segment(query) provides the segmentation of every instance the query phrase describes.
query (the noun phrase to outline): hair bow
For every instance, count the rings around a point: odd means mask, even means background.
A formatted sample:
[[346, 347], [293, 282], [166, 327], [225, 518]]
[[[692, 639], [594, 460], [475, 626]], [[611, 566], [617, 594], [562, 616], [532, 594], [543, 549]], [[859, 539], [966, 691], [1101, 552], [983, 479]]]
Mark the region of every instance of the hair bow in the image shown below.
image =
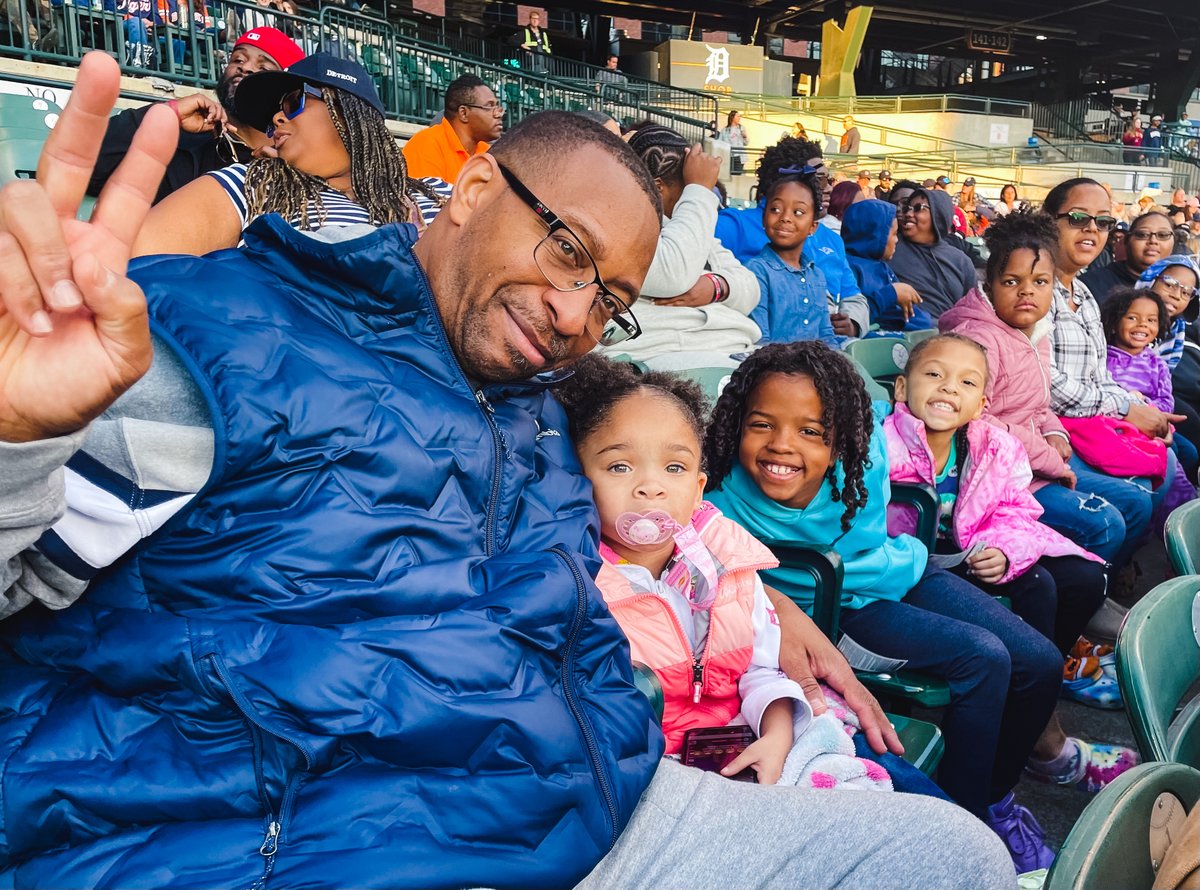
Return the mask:
[[779, 175], [810, 175], [819, 172], [820, 168], [814, 167], [806, 164], [802, 167], [791, 166], [778, 169]]

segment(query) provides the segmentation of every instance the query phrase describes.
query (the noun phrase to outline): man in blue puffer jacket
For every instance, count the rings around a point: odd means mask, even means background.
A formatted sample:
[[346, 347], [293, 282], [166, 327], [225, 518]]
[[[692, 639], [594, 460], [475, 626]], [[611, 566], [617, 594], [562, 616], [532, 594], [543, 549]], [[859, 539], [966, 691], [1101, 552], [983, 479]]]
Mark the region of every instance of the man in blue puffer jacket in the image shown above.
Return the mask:
[[[988, 830], [943, 802], [893, 795], [866, 812], [826, 796], [740, 786], [675, 765], [658, 767], [662, 739], [649, 707], [630, 682], [629, 651], [589, 578], [598, 565], [594, 511], [547, 383], [614, 324], [625, 326], [659, 232], [656, 190], [632, 153], [594, 124], [564, 113], [530, 118], [465, 167], [450, 203], [416, 244], [409, 226], [306, 235], [269, 216], [247, 231], [247, 248], [199, 258], [155, 258], [124, 268], [178, 128], [171, 115], [154, 109], [88, 224], [70, 223], [100, 139], [98, 127], [117, 94], [117, 67], [100, 53], [84, 59], [76, 94], [47, 145], [37, 179], [1, 192], [0, 464], [5, 480], [0, 522], [6, 614], [28, 605], [1, 627], [0, 864], [9, 887], [564, 887], [579, 881], [608, 853], [590, 880], [595, 887], [732, 885], [779, 878], [794, 886], [883, 885], [1002, 886], [1004, 853]], [[557, 169], [586, 170], [591, 189], [575, 196]], [[766, 845], [732, 842], [748, 830]]]

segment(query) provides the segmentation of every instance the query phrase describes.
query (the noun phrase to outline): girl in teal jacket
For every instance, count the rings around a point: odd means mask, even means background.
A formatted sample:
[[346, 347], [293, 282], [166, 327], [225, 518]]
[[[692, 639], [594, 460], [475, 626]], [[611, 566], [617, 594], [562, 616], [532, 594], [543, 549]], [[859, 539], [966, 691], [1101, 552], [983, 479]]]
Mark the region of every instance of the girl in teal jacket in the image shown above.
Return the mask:
[[[885, 521], [889, 492], [886, 447], [871, 402], [853, 364], [843, 355], [816, 341], [770, 345], [757, 351], [736, 370], [716, 405], [706, 438], [709, 498], [725, 514], [762, 539], [778, 539], [832, 546], [845, 565], [840, 628], [862, 648], [947, 681], [951, 700], [942, 725], [947, 749], [939, 771], [940, 784], [958, 803], [982, 818], [1006, 841], [1019, 873], [1047, 866], [1054, 859], [1032, 814], [1014, 802], [1012, 792], [1035, 742], [1053, 712], [1061, 683], [1061, 657], [1050, 641], [970, 583], [928, 564], [926, 547], [911, 536], [888, 537]], [[794, 571], [764, 571], [765, 580], [811, 610], [812, 590]]]

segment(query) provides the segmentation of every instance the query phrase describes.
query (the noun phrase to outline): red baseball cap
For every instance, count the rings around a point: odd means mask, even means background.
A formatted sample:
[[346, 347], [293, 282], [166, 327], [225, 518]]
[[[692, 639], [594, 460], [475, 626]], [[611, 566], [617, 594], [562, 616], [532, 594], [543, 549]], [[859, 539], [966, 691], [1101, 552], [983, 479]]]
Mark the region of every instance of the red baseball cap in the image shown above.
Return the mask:
[[254, 46], [272, 57], [281, 68], [286, 69], [306, 56], [304, 51], [290, 38], [280, 30], [270, 27], [258, 27], [245, 32], [233, 46], [247, 45]]

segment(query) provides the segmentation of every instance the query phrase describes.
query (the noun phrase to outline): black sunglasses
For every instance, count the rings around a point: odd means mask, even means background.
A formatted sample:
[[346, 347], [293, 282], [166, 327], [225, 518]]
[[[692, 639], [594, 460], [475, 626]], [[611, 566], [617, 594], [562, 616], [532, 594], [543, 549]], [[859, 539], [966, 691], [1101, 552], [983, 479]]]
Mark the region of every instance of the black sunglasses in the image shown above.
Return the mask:
[[1092, 215], [1082, 211], [1071, 211], [1055, 215], [1057, 219], [1067, 219], [1069, 226], [1078, 229], [1086, 229], [1093, 221], [1099, 231], [1109, 231], [1117, 224], [1117, 219], [1110, 215]]

